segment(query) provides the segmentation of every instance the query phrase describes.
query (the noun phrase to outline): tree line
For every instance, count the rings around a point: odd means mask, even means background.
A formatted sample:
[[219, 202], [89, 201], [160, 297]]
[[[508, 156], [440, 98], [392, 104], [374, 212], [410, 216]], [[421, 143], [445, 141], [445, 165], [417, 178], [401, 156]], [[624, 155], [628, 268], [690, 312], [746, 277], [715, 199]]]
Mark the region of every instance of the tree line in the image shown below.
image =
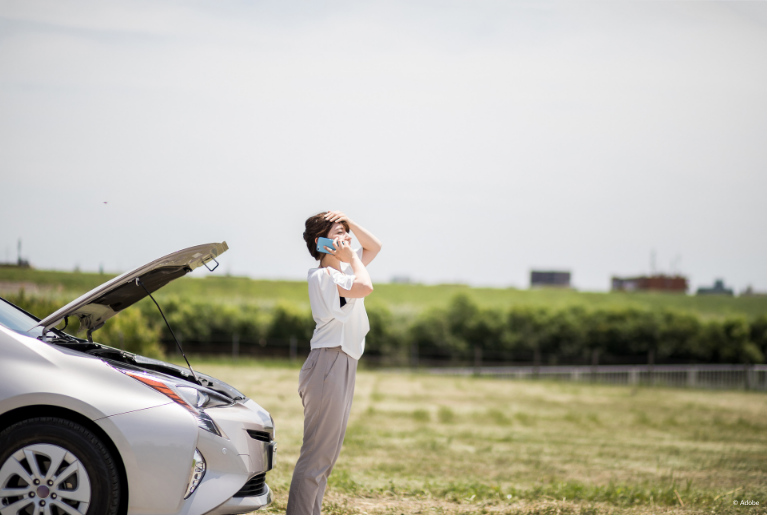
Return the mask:
[[[524, 306], [489, 308], [479, 306], [466, 296], [459, 294], [452, 298], [447, 307], [430, 309], [416, 314], [395, 312], [384, 306], [372, 304], [367, 308], [371, 329], [366, 339], [366, 354], [384, 363], [399, 364], [412, 363], [413, 358], [458, 362], [474, 361], [479, 354], [483, 363], [522, 361], [540, 364], [559, 364], [633, 361], [707, 363], [763, 363], [767, 354], [767, 314], [751, 319], [741, 316], [706, 318], [693, 313], [666, 309], [565, 307], [556, 309]], [[234, 335], [242, 344], [297, 341], [307, 349], [315, 324], [307, 308], [287, 302], [265, 307], [254, 304], [191, 301], [169, 296], [160, 303], [177, 337], [193, 351], [195, 344], [220, 345], [222, 354], [229, 353]], [[142, 354], [158, 357], [174, 342], [153, 303], [143, 302], [108, 321], [94, 336], [96, 341]], [[23, 291], [6, 298], [39, 318], [55, 311], [61, 303], [49, 298], [25, 295]]]

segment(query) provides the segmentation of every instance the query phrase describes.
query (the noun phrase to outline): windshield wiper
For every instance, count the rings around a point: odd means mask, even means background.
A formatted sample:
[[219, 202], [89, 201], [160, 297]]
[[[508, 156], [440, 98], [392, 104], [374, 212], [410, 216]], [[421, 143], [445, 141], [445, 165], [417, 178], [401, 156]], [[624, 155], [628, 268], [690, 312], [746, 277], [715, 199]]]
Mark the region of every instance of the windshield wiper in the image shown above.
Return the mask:
[[159, 305], [148, 290], [139, 277], [135, 278], [136, 285], [141, 286], [157, 307], [171, 334], [175, 341], [177, 346], [183, 357], [195, 381], [200, 385], [200, 382], [196, 374], [188, 360], [186, 356], [180, 343], [176, 337], [162, 310]]

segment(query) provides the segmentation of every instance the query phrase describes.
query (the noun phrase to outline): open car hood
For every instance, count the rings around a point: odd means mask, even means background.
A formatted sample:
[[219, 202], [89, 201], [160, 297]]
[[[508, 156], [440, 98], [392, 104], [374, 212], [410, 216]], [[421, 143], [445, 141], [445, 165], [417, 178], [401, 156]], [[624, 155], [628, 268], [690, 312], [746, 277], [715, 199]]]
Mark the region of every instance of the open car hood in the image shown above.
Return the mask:
[[76, 316], [80, 322], [80, 330], [87, 330], [91, 332], [101, 327], [108, 319], [147, 296], [145, 289], [136, 282], [137, 277], [150, 293], [154, 292], [174, 280], [213, 260], [228, 249], [226, 242], [200, 245], [175, 252], [153, 261], [132, 271], [123, 274], [105, 283], [83, 295], [42, 320], [36, 327], [43, 327], [44, 333], [57, 325], [67, 317]]

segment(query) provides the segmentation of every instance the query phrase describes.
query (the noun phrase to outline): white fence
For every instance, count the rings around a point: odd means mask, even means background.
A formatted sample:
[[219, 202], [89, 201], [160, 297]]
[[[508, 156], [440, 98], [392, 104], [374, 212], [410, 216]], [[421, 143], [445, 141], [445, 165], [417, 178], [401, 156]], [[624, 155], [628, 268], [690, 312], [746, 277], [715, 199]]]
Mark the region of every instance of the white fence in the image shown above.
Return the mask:
[[430, 373], [438, 375], [466, 376], [471, 375], [508, 379], [549, 380], [611, 384], [720, 389], [738, 389], [767, 391], [767, 365], [610, 365], [588, 366], [520, 366], [437, 368], [425, 369]]

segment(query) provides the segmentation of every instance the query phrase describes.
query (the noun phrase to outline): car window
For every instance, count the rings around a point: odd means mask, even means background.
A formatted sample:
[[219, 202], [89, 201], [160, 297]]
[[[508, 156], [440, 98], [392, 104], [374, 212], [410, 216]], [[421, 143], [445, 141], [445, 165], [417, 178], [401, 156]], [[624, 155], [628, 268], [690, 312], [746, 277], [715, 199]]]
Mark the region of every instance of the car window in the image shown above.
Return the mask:
[[4, 299], [0, 299], [0, 324], [18, 333], [35, 338], [42, 335], [42, 327], [37, 327], [33, 328], [39, 321], [33, 317], [22, 311]]

